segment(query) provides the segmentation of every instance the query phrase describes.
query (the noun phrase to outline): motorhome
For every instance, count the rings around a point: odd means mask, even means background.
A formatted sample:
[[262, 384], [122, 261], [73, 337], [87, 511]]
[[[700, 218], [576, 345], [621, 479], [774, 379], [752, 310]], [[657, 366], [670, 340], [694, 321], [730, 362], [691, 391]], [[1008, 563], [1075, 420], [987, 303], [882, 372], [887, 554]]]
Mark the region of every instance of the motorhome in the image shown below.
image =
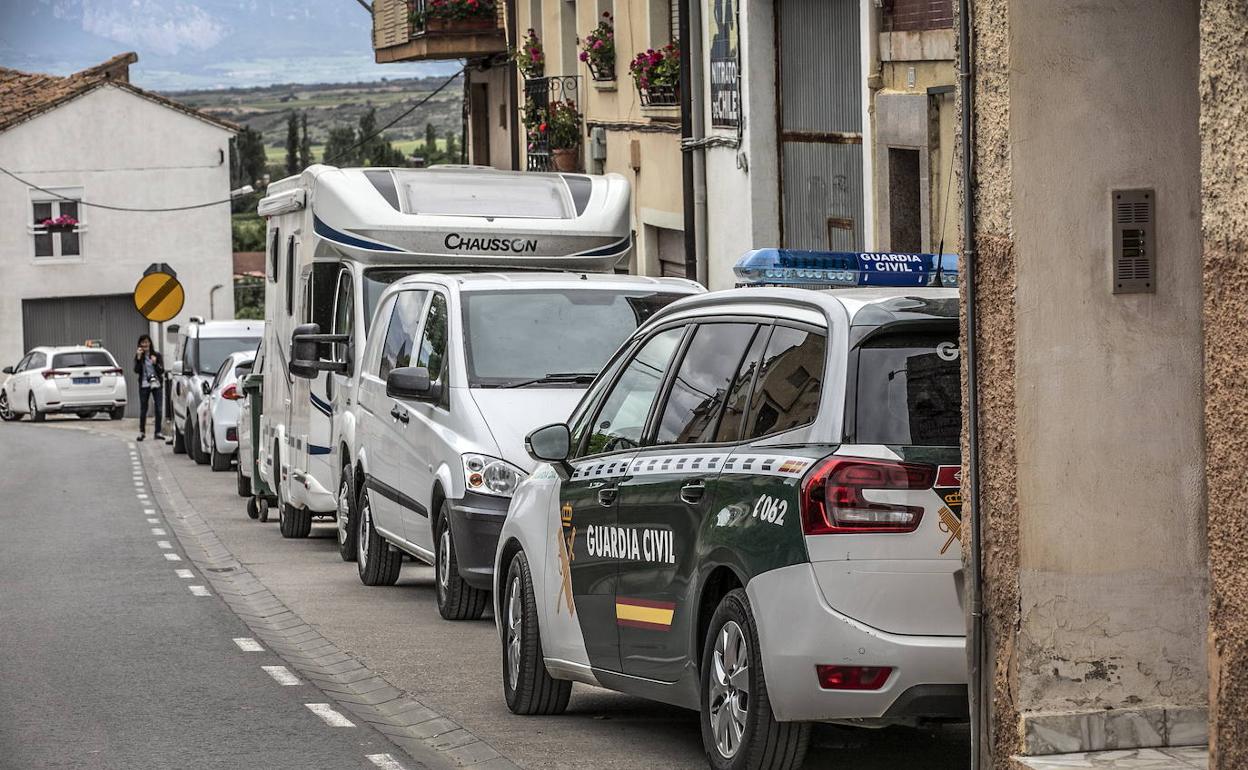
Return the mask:
[[[384, 289], [397, 279], [417, 271], [546, 270], [609, 272], [632, 250], [628, 181], [619, 175], [598, 176], [509, 172], [477, 167], [389, 168], [342, 169], [316, 164], [300, 174], [271, 184], [257, 211], [267, 220], [266, 263], [266, 331], [261, 431], [257, 443], [260, 476], [276, 493], [283, 536], [306, 537], [314, 516], [338, 517], [346, 454], [355, 430], [350, 404], [375, 307]], [[310, 365], [291, 364], [294, 336], [320, 345], [320, 360]]]

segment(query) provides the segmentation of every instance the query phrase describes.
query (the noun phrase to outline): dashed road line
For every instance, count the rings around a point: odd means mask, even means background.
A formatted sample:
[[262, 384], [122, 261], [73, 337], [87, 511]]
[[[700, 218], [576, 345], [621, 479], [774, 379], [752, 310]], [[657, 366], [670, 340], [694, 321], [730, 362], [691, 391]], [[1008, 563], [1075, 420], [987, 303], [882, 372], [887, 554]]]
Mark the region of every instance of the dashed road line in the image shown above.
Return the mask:
[[181, 557], [175, 553], [165, 553], [164, 556], [166, 560], [171, 561], [180, 561]]
[[263, 652], [265, 647], [252, 638], [245, 638], [241, 637], [233, 639], [234, 643], [243, 651], [248, 652]]
[[158, 540], [157, 543], [158, 547], [162, 549], [172, 549], [172, 544], [167, 540]]
[[145, 515], [153, 515], [157, 512], [153, 509], [149, 508], [145, 508], [143, 512], [144, 512]]
[[267, 673], [279, 684], [285, 686], [294, 686], [302, 684], [301, 680], [287, 669], [285, 666], [277, 665], [267, 665], [260, 667]]
[[163, 536], [167, 534], [166, 530], [162, 528], [158, 527], [152, 527], [150, 531], [152, 535]]
[[203, 597], [212, 596], [209, 590], [206, 586], [200, 585], [191, 585], [187, 587], [194, 596]]
[[159, 524], [160, 522], [159, 518], [150, 517], [146, 519], [149, 524]]
[[304, 705], [311, 711], [319, 717], [328, 725], [332, 727], [355, 727], [355, 724], [340, 713], [332, 708], [329, 703], [305, 703]]
[[149, 495], [145, 493], [137, 493], [136, 496], [139, 500], [141, 500], [145, 501], [149, 499]]
[[195, 575], [193, 571], [189, 569], [176, 569], [175, 573], [179, 578], [186, 579], [194, 579]]
[[379, 754], [366, 755], [366, 759], [382, 770], [406, 770], [403, 765], [387, 753]]

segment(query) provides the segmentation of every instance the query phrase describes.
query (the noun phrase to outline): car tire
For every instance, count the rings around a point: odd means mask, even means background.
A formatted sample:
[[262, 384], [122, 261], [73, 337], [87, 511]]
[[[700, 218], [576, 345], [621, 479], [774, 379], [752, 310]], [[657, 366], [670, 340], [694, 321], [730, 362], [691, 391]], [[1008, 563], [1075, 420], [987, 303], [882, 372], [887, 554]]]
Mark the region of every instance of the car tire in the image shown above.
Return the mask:
[[350, 466], [344, 466], [341, 471], [341, 478], [336, 521], [339, 554], [343, 561], [350, 562], [357, 560], [357, 531], [355, 517], [355, 511], [357, 504], [353, 474]]
[[559, 715], [567, 709], [573, 682], [553, 679], [544, 663], [532, 577], [526, 555], [521, 550], [511, 560], [503, 587], [503, 599], [500, 605], [502, 641], [503, 645], [502, 672], [505, 700], [509, 709], [516, 715]]
[[469, 585], [460, 575], [452, 529], [450, 525], [450, 503], [444, 500], [439, 511], [436, 539], [435, 562], [435, 585], [437, 604], [441, 616], [448, 620], [476, 620], [481, 618], [489, 601], [489, 592]]
[[182, 433], [175, 425], [174, 430], [174, 434], [172, 448], [173, 454], [185, 454], [187, 451], [186, 437]]
[[224, 472], [230, 469], [233, 459], [233, 455], [219, 452], [217, 448], [214, 435], [210, 457], [210, 466], [213, 472]]
[[252, 498], [251, 480], [250, 477], [244, 475], [242, 471], [242, 463], [240, 459], [236, 467], [236, 490], [238, 495], [243, 498]]
[[367, 490], [360, 490], [356, 508], [358, 524], [357, 529], [357, 568], [361, 582], [368, 586], [383, 586], [394, 585], [400, 574], [402, 562], [402, 554], [391, 546], [376, 530], [372, 523], [372, 515]]
[[186, 426], [184, 432], [189, 454], [196, 464], [201, 465], [208, 464], [209, 458], [202, 448], [200, 437], [188, 415]]
[[[116, 407], [110, 410], [108, 414], [110, 420], [116, 421], [123, 419], [125, 412], [125, 406], [121, 407]], [[159, 433], [159, 430], [155, 431]]]
[[[734, 589], [722, 599], [712, 617], [703, 647], [701, 679], [702, 704], [700, 718], [704, 747], [709, 765], [716, 770], [791, 770], [802, 766], [809, 743], [810, 725], [805, 722], [779, 722], [774, 718], [767, 692], [757, 627], [744, 589]], [[740, 705], [744, 694], [745, 706]]]
[[9, 403], [7, 394], [0, 389], [0, 420], [7, 422], [17, 421], [20, 417], [12, 409]]
[[246, 510], [249, 518], [253, 520], [259, 519], [261, 505], [259, 497], [251, 497], [246, 504]]
[[306, 538], [310, 532], [312, 521], [312, 513], [304, 508], [297, 508], [288, 503], [281, 503], [279, 510], [279, 530], [284, 538]]
[[28, 399], [28, 409], [32, 422], [42, 422], [46, 420], [46, 414], [39, 411], [37, 407], [37, 403], [32, 392]]

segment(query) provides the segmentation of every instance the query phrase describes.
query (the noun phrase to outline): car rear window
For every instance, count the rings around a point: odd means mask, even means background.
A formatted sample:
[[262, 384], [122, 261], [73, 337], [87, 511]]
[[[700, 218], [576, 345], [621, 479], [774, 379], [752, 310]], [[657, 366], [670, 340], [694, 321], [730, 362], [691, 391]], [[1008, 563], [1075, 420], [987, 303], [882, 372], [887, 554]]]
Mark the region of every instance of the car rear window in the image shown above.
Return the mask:
[[62, 369], [84, 367], [115, 367], [116, 365], [109, 353], [102, 351], [85, 351], [83, 352], [62, 353], [53, 355], [52, 368], [57, 369]]
[[961, 413], [960, 362], [956, 328], [946, 333], [902, 333], [884, 334], [870, 339], [858, 349], [858, 372], [855, 399], [855, 422], [853, 442], [861, 444], [936, 446], [958, 446], [960, 441]]

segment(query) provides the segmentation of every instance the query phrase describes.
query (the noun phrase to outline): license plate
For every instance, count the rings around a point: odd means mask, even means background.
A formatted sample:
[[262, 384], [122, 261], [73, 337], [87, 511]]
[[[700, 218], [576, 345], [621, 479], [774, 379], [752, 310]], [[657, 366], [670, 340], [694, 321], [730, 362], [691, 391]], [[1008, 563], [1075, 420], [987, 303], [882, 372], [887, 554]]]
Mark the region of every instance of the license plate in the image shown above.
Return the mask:
[[72, 379], [73, 384], [78, 385], [89, 385], [100, 384], [101, 380], [100, 377], [76, 377]]

